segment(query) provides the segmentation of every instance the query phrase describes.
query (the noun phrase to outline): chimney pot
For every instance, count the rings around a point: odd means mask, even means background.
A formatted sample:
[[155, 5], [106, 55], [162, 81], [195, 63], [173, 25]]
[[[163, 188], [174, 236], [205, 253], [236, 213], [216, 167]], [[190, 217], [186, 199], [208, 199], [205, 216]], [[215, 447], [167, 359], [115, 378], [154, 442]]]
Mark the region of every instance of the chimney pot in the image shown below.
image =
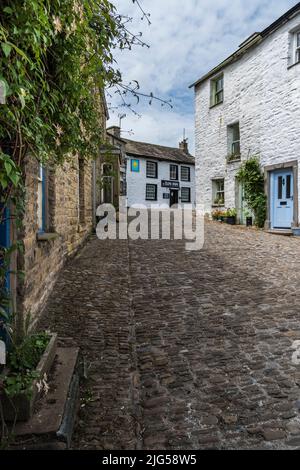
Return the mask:
[[179, 143], [179, 149], [183, 151], [187, 154], [189, 153], [188, 148], [188, 141], [187, 139], [183, 139], [183, 141]]
[[121, 130], [119, 126], [112, 126], [110, 127], [106, 130], [115, 136], [115, 137], [120, 138], [121, 136]]

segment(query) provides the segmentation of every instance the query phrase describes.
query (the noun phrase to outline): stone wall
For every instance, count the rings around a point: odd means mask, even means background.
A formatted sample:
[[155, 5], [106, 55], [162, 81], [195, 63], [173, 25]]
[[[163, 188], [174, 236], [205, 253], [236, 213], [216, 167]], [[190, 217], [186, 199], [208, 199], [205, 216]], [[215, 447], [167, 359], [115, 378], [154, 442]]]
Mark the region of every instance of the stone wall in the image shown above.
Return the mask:
[[25, 274], [24, 281], [18, 283], [18, 310], [26, 314], [30, 312], [33, 321], [37, 319], [50, 292], [55, 282], [57, 274], [67, 257], [73, 254], [84, 241], [91, 231], [93, 226], [92, 209], [93, 205], [92, 192], [92, 162], [84, 162], [84, 174], [80, 190], [85, 192], [81, 196], [81, 215], [80, 217], [79, 204], [80, 195], [79, 188], [79, 165], [77, 157], [67, 162], [61, 167], [55, 169], [47, 168], [47, 177], [48, 208], [47, 227], [45, 233], [39, 236], [37, 215], [38, 205], [37, 199], [39, 166], [38, 162], [32, 157], [28, 157], [25, 168], [26, 180], [26, 208], [23, 226], [23, 232], [18, 234], [24, 245], [24, 253], [19, 255], [19, 267]]
[[[225, 178], [225, 208], [235, 207], [235, 176], [240, 163], [226, 163], [226, 157], [228, 153], [227, 126], [239, 121], [240, 125], [241, 151], [242, 161], [250, 155], [259, 155], [262, 166], [271, 165], [300, 159], [300, 136], [298, 129], [300, 118], [300, 63], [290, 68], [290, 32], [300, 26], [300, 14], [282, 26], [257, 46], [251, 49], [235, 63], [228, 65], [224, 68], [224, 103], [210, 109], [210, 79], [196, 87], [196, 172], [198, 203], [204, 203], [204, 211], [210, 213], [212, 209], [212, 179]], [[300, 195], [300, 186], [297, 193]]]

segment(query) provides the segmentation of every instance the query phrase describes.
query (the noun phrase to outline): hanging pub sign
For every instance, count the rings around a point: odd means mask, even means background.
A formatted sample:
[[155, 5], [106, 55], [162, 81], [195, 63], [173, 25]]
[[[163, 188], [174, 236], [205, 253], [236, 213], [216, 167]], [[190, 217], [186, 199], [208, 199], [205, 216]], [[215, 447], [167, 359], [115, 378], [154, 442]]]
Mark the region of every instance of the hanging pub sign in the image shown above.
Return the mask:
[[180, 189], [180, 185], [178, 181], [172, 181], [166, 180], [162, 180], [161, 185], [163, 185], [161, 186], [165, 188], [176, 189]]

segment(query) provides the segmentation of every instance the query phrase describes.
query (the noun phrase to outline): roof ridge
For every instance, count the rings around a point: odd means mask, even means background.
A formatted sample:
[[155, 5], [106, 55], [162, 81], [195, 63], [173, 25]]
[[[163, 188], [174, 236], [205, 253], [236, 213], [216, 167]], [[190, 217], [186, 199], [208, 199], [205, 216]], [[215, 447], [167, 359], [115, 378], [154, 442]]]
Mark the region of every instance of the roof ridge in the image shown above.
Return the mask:
[[183, 150], [177, 147], [175, 147], [167, 146], [159, 144], [155, 144], [148, 142], [140, 141], [129, 139], [122, 139], [126, 142], [131, 142], [133, 143], [147, 145], [159, 147], [167, 149], [175, 150], [184, 154], [188, 156], [190, 156], [194, 158], [192, 154], [188, 153], [187, 153]]

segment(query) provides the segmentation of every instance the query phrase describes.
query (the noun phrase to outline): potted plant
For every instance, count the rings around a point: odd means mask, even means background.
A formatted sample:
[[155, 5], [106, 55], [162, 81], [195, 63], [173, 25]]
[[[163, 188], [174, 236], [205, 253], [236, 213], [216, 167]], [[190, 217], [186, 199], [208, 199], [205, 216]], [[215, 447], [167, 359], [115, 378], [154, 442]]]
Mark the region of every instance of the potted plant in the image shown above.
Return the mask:
[[236, 223], [236, 219], [237, 213], [236, 209], [228, 209], [226, 212], [226, 223], [231, 225], [235, 225]]
[[[42, 392], [48, 390], [47, 380], [47, 376], [53, 363], [56, 354], [57, 342], [57, 335], [45, 332], [25, 334], [21, 340], [16, 341], [13, 335], [9, 334], [11, 343], [7, 356], [7, 363], [0, 376], [0, 398], [4, 421], [26, 421], [32, 416], [35, 403]], [[8, 331], [10, 327], [6, 327]]]
[[246, 219], [246, 227], [251, 227], [253, 224], [253, 217], [252, 217], [250, 212], [247, 209], [244, 213], [244, 215]]
[[214, 201], [214, 205], [219, 206], [224, 206], [224, 198], [223, 198], [220, 196], [219, 196], [215, 198]]
[[217, 209], [212, 212], [212, 219], [216, 221], [223, 222], [225, 218], [225, 212], [218, 209]]
[[294, 236], [300, 236], [300, 227], [298, 226], [293, 226], [291, 227], [293, 235]]

